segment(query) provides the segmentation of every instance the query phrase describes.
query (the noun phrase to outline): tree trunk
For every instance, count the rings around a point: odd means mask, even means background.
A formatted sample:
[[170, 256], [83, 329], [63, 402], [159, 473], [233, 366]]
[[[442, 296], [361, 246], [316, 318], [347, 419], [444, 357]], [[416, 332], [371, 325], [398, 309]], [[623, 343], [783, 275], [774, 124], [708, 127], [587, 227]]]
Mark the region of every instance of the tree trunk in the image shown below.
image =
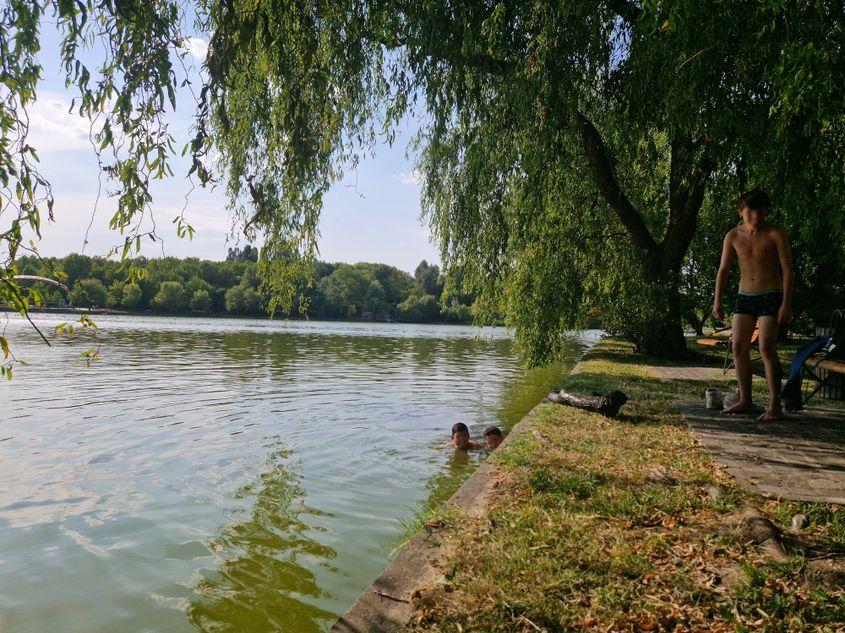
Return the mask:
[[646, 277], [651, 289], [650, 296], [643, 298], [644, 302], [650, 303], [643, 310], [642, 314], [635, 325], [637, 332], [632, 336], [638, 353], [670, 359], [682, 359], [689, 358], [691, 354], [687, 346], [683, 331], [681, 300], [679, 290], [678, 273], [657, 270], [653, 268], [646, 270]]
[[703, 336], [703, 327], [706, 320], [706, 314], [700, 318], [694, 310], [690, 310], [687, 315], [687, 318], [694, 331], [697, 336]]
[[638, 351], [646, 355], [670, 359], [684, 359], [689, 358], [691, 354], [686, 345], [680, 318], [680, 312], [678, 311], [675, 318], [669, 319], [667, 314], [667, 319], [660, 319], [656, 321], [651, 332], [644, 332], [641, 339], [635, 342]]
[[696, 139], [690, 130], [677, 130], [671, 139], [671, 151], [668, 202], [669, 206], [668, 223], [662, 240], [658, 243], [638, 210], [624, 192], [614, 172], [614, 160], [594, 123], [580, 110], [574, 117], [596, 188], [626, 229], [633, 245], [642, 258], [646, 282], [639, 305], [629, 307], [620, 330], [643, 353], [672, 359], [687, 358], [691, 355], [687, 348], [683, 332], [681, 303], [679, 291], [679, 273], [682, 262], [696, 229], [698, 215], [704, 198], [706, 183], [715, 166], [708, 154], [706, 135]]

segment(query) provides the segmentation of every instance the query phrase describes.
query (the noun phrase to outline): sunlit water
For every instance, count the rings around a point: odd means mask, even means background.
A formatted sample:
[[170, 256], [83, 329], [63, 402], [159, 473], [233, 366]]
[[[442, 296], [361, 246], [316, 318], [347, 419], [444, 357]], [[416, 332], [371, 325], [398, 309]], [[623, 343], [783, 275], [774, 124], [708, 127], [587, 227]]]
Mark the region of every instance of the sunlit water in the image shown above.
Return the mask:
[[[9, 316], [4, 330], [16, 356], [30, 364], [17, 367], [13, 381], [0, 383], [0, 631], [283, 631], [295, 633], [326, 630], [380, 572], [417, 507], [446, 498], [484, 456], [460, 460], [445, 446], [453, 422], [466, 421], [476, 437], [489, 424], [511, 427], [555, 385], [567, 368], [562, 364], [534, 371], [522, 370], [511, 340], [503, 330], [448, 326], [97, 316], [98, 341], [83, 333], [69, 338], [50, 334], [51, 325], [73, 317], [49, 315], [35, 319], [54, 345], [48, 348], [18, 316]], [[102, 358], [89, 367], [76, 362], [80, 352], [98, 342]], [[571, 344], [572, 361], [590, 337], [584, 334]]]

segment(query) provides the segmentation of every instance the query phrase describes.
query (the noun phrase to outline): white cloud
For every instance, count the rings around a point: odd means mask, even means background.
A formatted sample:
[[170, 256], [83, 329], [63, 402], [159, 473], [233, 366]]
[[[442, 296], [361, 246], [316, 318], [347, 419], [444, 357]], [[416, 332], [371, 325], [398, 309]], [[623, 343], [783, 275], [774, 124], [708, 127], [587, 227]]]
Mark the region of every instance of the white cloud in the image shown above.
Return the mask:
[[[216, 146], [217, 145], [212, 145], [210, 151], [200, 156], [200, 161], [204, 167], [212, 173], [217, 173], [221, 168], [221, 164], [223, 160], [223, 156]], [[186, 155], [190, 157], [190, 154]]]
[[[35, 102], [28, 106], [29, 128], [27, 136], [27, 143], [35, 148], [39, 155], [43, 153], [82, 150], [93, 152], [94, 146], [89, 138], [89, 131], [92, 138], [101, 130], [105, 119], [104, 114], [96, 119], [92, 127], [91, 120], [77, 113], [78, 103], [74, 102], [74, 111], [70, 111], [71, 97], [63, 94], [41, 89]], [[113, 95], [106, 103], [106, 110], [110, 109], [117, 99]], [[122, 133], [120, 130], [113, 130], [116, 144], [120, 142]]]
[[414, 185], [418, 186], [422, 184], [424, 179], [422, 174], [418, 169], [414, 169], [409, 172], [401, 172], [397, 174], [394, 174], [394, 178], [398, 178], [403, 184]]
[[[28, 108], [29, 120], [29, 130], [27, 138], [27, 142], [34, 147], [39, 154], [54, 151], [81, 150], [93, 150], [88, 136], [91, 122], [75, 113], [68, 113], [70, 106], [70, 101], [61, 96], [48, 94], [45, 99], [38, 99]], [[95, 123], [94, 132], [99, 129]]]
[[188, 37], [184, 43], [183, 48], [188, 51], [193, 58], [200, 61], [204, 61], [206, 57], [208, 49], [208, 41], [202, 38]]

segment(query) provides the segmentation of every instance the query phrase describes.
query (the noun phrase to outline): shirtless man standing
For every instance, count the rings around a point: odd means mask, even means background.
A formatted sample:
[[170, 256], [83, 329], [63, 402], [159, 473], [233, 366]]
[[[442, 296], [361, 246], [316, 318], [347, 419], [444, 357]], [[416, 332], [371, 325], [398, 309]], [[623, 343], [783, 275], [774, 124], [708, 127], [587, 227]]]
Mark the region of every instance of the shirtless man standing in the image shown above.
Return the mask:
[[731, 265], [735, 252], [739, 263], [740, 273], [739, 291], [732, 318], [732, 344], [739, 389], [739, 402], [723, 411], [727, 413], [748, 413], [758, 411], [752, 402], [750, 348], [755, 322], [759, 325], [759, 350], [763, 360], [770, 397], [769, 407], [757, 418], [760, 422], [782, 418], [780, 398], [781, 382], [781, 367], [776, 351], [779, 327], [790, 319], [793, 277], [791, 253], [787, 236], [783, 229], [770, 225], [766, 220], [770, 207], [769, 195], [760, 190], [752, 190], [739, 197], [739, 211], [743, 224], [729, 231], [724, 238], [721, 260], [716, 280], [715, 296], [712, 314], [718, 320], [725, 318], [721, 298], [730, 275]]

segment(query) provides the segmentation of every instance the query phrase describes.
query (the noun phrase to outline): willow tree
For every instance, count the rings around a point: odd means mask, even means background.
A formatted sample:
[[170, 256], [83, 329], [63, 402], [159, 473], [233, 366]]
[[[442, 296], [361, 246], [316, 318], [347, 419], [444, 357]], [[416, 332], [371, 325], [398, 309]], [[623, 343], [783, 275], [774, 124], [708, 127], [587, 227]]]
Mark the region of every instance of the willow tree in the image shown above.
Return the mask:
[[[576, 324], [585, 307], [600, 308], [608, 327], [634, 340], [641, 350], [675, 357], [684, 351], [678, 283], [703, 204], [712, 204], [734, 214], [729, 200], [746, 182], [771, 188], [780, 220], [802, 231], [841, 236], [843, 110], [845, 22], [840, 1], [699, 2], [515, 0], [511, 2], [384, 0], [281, 2], [274, 0], [199, 0], [196, 25], [208, 35], [207, 80], [199, 92], [196, 133], [187, 147], [201, 184], [223, 179], [234, 212], [248, 236], [265, 235], [260, 264], [278, 305], [289, 305], [295, 265], [314, 257], [323, 195], [330, 186], [382, 140], [391, 141], [404, 116], [414, 111], [424, 124], [416, 140], [423, 181], [423, 210], [439, 243], [449, 289], [478, 293], [478, 305], [506, 315], [530, 361], [543, 362], [558, 354], [561, 331]], [[146, 191], [138, 151], [155, 151], [159, 171], [167, 166], [166, 138], [156, 134], [159, 109], [174, 84], [167, 54], [178, 40], [179, 7], [174, 2], [124, 0], [86, 4], [115, 55], [106, 77], [131, 69], [107, 118], [130, 127], [144, 142], [112, 170], [126, 192], [113, 224], [125, 229], [144, 209]], [[72, 41], [81, 31], [80, 2], [54, 2]], [[87, 111], [103, 110], [107, 100], [88, 97]], [[12, 4], [20, 15], [33, 3]], [[114, 143], [110, 131], [103, 139], [103, 148]]]

